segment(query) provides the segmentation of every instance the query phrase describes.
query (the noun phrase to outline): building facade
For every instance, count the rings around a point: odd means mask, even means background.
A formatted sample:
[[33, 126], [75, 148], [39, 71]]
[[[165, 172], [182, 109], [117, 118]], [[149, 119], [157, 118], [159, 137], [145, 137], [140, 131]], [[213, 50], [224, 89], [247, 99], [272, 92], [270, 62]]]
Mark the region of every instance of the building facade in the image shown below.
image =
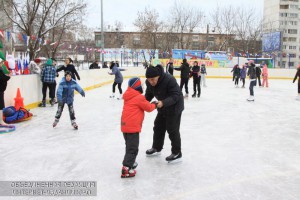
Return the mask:
[[[104, 43], [105, 48], [117, 48], [140, 49], [158, 49], [161, 51], [170, 51], [173, 49], [186, 49], [197, 50], [218, 51], [222, 48], [223, 44], [226, 39], [223, 34], [216, 34], [196, 33], [182, 33], [184, 34], [176, 33], [168, 33], [164, 32], [158, 33], [132, 32], [127, 32], [111, 31], [109, 32], [104, 32]], [[95, 41], [96, 47], [101, 47], [101, 32], [95, 32]], [[224, 51], [224, 49], [220, 50]]]
[[277, 52], [268, 52], [277, 56], [276, 62], [277, 66], [285, 68], [294, 68], [299, 66], [300, 54], [300, 0], [264, 0], [264, 8], [263, 31], [265, 33], [270, 33], [278, 31], [281, 32], [281, 50]]

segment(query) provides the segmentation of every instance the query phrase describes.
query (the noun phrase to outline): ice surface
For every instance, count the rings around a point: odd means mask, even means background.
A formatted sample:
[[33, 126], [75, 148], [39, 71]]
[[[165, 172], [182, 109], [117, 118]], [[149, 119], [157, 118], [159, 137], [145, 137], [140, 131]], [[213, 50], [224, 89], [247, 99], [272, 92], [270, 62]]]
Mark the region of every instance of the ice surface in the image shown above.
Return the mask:
[[[5, 200], [20, 199], [32, 199], [36, 200], [53, 199], [123, 200], [128, 199], [197, 200], [300, 200], [300, 102], [295, 100], [297, 93], [297, 85], [288, 80], [270, 80], [270, 88], [255, 88], [255, 102], [246, 102], [249, 95], [248, 83], [245, 89], [235, 88], [233, 82], [228, 79], [207, 79], [208, 88], [202, 88], [201, 99], [185, 98], [185, 109], [182, 116], [181, 129], [183, 162], [176, 164], [167, 164], [164, 158], [170, 154], [170, 140], [166, 135], [165, 146], [161, 156], [155, 157], [145, 157], [145, 151], [152, 146], [152, 129], [156, 111], [146, 114], [140, 139], [140, 150], [137, 159], [138, 165], [136, 177], [129, 179], [121, 179], [120, 177], [125, 145], [120, 128], [120, 120], [123, 102], [110, 99], [111, 85], [106, 86], [86, 92], [86, 99], [76, 94], [74, 105], [79, 130], [75, 131], [71, 126], [66, 106], [57, 128], [52, 127], [57, 107], [38, 108], [31, 110], [35, 117], [30, 121], [17, 124], [17, 130], [9, 134], [0, 135], [0, 181], [97, 181], [98, 187], [98, 197], [0, 197]], [[190, 96], [192, 92], [192, 81], [190, 81]], [[128, 82], [124, 81], [123, 90]]]

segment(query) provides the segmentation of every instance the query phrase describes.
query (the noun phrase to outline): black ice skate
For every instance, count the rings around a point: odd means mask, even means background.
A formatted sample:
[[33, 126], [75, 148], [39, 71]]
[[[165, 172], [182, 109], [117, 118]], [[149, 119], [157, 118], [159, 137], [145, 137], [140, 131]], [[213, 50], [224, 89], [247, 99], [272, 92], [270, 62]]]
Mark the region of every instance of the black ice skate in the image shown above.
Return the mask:
[[46, 101], [44, 99], [42, 102], [37, 105], [40, 107], [46, 107]]
[[77, 130], [78, 128], [78, 126], [75, 121], [72, 121], [72, 126], [75, 127], [73, 128]]
[[198, 94], [197, 97], [200, 98], [200, 94]]
[[50, 99], [50, 103], [52, 107], [53, 105], [54, 107], [55, 101], [54, 99]]
[[181, 158], [182, 160], [182, 153], [181, 152], [177, 154], [173, 154], [173, 152], [170, 156], [166, 157], [166, 161], [168, 161], [168, 163], [176, 163], [182, 161]]
[[161, 152], [156, 150], [155, 148], [150, 148], [152, 149], [148, 149], [146, 152], [146, 155], [149, 156], [156, 156], [161, 154]]
[[192, 96], [192, 98], [195, 98], [196, 97], [196, 93], [195, 92]]

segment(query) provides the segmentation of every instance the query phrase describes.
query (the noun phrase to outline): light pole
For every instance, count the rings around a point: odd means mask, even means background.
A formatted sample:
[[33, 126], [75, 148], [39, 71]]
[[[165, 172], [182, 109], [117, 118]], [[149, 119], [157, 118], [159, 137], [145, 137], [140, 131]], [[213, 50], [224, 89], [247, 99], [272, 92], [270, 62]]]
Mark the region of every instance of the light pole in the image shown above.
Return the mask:
[[104, 36], [103, 21], [103, 0], [101, 0], [101, 42], [102, 56], [102, 67], [104, 64]]

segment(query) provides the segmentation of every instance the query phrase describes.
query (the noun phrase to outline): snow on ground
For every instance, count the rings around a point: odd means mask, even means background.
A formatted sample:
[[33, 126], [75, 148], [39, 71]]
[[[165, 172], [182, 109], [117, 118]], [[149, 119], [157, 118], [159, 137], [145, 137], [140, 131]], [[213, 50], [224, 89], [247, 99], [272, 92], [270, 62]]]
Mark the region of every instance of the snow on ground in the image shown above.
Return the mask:
[[[202, 88], [201, 99], [195, 99], [190, 97], [185, 99], [185, 109], [182, 116], [181, 129], [183, 162], [176, 164], [167, 164], [164, 158], [170, 154], [170, 139], [166, 136], [164, 149], [159, 157], [145, 157], [145, 151], [152, 146], [153, 123], [157, 112], [146, 113], [142, 132], [140, 136], [140, 150], [137, 159], [138, 165], [136, 177], [129, 179], [120, 179], [121, 165], [124, 154], [124, 142], [120, 127], [120, 118], [123, 105], [122, 101], [110, 99], [111, 85], [106, 86], [87, 92], [85, 99], [76, 94], [74, 105], [79, 131], [72, 130], [66, 106], [60, 122], [56, 128], [51, 128], [57, 107], [38, 108], [31, 110], [35, 117], [30, 121], [17, 124], [17, 130], [9, 134], [0, 135], [0, 181], [97, 181], [97, 197], [0, 197], [5, 200], [22, 199], [54, 199], [123, 200], [127, 199], [184, 200], [196, 199], [207, 200], [296, 200], [300, 199], [300, 130], [300, 102], [295, 100], [297, 92], [296, 85], [286, 80], [270, 80], [270, 88], [255, 88], [255, 102], [247, 102], [246, 99], [249, 95], [248, 83], [245, 89], [235, 88], [232, 81], [228, 79], [207, 79], [208, 88]], [[192, 92], [192, 81], [190, 81], [190, 95]], [[127, 86], [127, 80], [123, 86], [124, 91]]]

